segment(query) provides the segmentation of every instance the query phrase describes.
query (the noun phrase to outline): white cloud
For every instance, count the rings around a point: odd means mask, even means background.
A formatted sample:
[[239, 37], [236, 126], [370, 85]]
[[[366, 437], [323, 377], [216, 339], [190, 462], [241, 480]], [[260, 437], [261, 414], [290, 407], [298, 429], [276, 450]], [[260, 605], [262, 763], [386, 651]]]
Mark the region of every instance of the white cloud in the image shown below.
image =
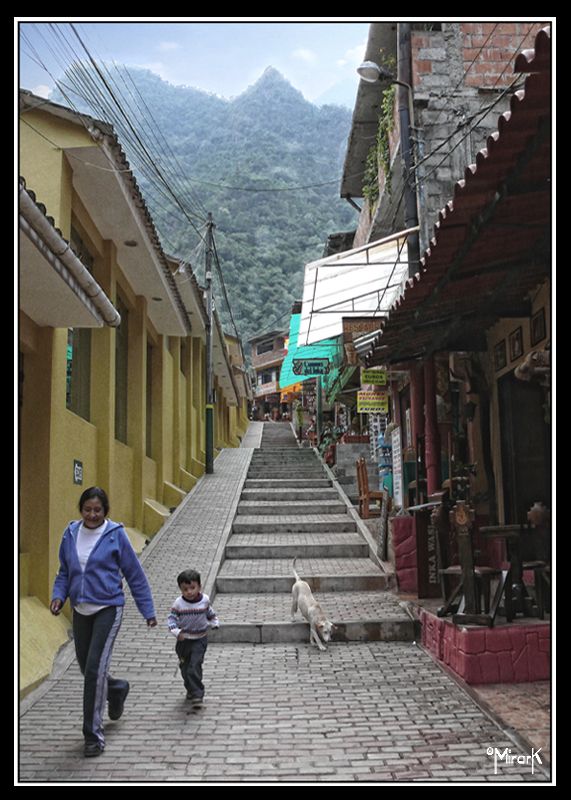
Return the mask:
[[318, 57], [315, 52], [305, 48], [300, 48], [293, 51], [292, 56], [294, 59], [303, 61], [307, 63], [313, 63], [317, 61]]
[[156, 48], [158, 50], [161, 52], [169, 52], [180, 49], [182, 47], [179, 43], [171, 41], [163, 41], [159, 42]]
[[52, 91], [52, 87], [46, 85], [38, 85], [31, 90], [34, 95], [41, 97], [48, 99], [51, 91]]
[[337, 61], [337, 65], [341, 67], [349, 66], [350, 67], [357, 66], [363, 61], [366, 50], [366, 42], [364, 41], [358, 45], [347, 50], [342, 57]]

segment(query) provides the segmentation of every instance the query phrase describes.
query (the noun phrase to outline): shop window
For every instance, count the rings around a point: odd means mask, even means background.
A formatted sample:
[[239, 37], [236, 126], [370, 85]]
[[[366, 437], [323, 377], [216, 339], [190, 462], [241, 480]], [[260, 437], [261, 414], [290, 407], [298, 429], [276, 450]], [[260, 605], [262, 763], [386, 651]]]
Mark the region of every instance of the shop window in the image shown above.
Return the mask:
[[[91, 366], [91, 330], [83, 328], [68, 328], [66, 363], [66, 406], [69, 410], [87, 420], [90, 420], [90, 388]], [[72, 227], [70, 239], [71, 248], [91, 274], [92, 273], [94, 260], [85, 243], [75, 228]]]
[[68, 331], [66, 361], [66, 406], [69, 410], [87, 420], [90, 420], [90, 383], [91, 361], [91, 329], [70, 328]]
[[146, 456], [153, 459], [153, 438], [152, 434], [153, 428], [153, 349], [151, 345], [147, 343], [146, 384]]
[[129, 313], [125, 304], [118, 295], [116, 305], [121, 318], [121, 325], [116, 329], [115, 352], [115, 438], [126, 444], [128, 431], [128, 335]]
[[258, 374], [258, 385], [262, 385], [276, 381], [276, 374], [275, 370], [265, 370]]
[[183, 375], [188, 379], [190, 378], [189, 370], [190, 362], [190, 351], [189, 344], [187, 339], [181, 339], [180, 344], [180, 368]]
[[274, 343], [273, 339], [258, 343], [256, 350], [256, 355], [261, 355], [273, 351], [274, 347]]

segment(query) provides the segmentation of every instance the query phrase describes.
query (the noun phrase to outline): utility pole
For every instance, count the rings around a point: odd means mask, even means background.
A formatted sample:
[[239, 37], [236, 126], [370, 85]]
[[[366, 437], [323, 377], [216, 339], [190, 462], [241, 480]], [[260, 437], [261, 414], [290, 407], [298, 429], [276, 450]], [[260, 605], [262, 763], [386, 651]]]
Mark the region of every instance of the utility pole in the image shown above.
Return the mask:
[[[413, 167], [413, 102], [411, 48], [411, 23], [400, 23], [396, 26], [398, 30], [397, 71], [397, 82], [398, 108], [400, 128], [400, 144], [403, 169], [405, 219], [405, 228], [410, 228], [418, 226], [418, 212], [417, 195], [415, 185], [415, 177], [412, 171]], [[408, 235], [407, 241], [408, 259], [409, 263], [408, 276], [413, 277], [420, 269], [419, 232]]]
[[319, 374], [316, 379], [316, 441], [318, 448], [320, 444], [323, 432], [323, 410], [322, 395], [323, 387], [322, 378]]
[[205, 269], [207, 314], [206, 329], [206, 386], [205, 433], [206, 473], [211, 475], [214, 471], [213, 465], [214, 459], [214, 407], [213, 374], [212, 328], [213, 316], [212, 273], [213, 231], [214, 225], [210, 211], [208, 215], [206, 237], [206, 256]]

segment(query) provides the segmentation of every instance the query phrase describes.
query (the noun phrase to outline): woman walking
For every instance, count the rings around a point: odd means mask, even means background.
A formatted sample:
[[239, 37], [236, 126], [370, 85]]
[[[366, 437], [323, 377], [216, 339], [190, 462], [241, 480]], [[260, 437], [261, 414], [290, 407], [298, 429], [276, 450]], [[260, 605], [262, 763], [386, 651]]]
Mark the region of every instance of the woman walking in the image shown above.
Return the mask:
[[129, 682], [109, 676], [109, 667], [114, 643], [121, 624], [125, 598], [122, 586], [122, 576], [126, 579], [137, 606], [150, 628], [157, 625], [154, 605], [148, 581], [122, 524], [108, 520], [109, 501], [105, 492], [96, 486], [83, 491], [79, 502], [80, 520], [70, 523], [64, 532], [59, 552], [60, 568], [55, 580], [50, 607], [52, 614], [59, 615], [68, 596], [73, 610], [73, 632], [77, 660], [84, 679], [83, 714], [83, 729], [86, 757], [99, 756], [105, 747], [103, 717], [107, 701], [109, 717], [114, 720], [120, 718], [129, 689]]

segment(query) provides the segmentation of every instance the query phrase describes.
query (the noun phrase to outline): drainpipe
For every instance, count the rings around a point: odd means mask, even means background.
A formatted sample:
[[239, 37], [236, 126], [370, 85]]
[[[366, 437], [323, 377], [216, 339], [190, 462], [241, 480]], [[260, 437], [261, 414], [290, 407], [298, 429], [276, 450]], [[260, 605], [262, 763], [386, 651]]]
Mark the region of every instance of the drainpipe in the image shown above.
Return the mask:
[[[413, 99], [412, 78], [411, 23], [398, 23], [397, 62], [397, 95], [400, 135], [400, 145], [403, 168], [404, 201], [405, 207], [405, 229], [413, 228], [418, 226], [418, 217], [417, 198], [414, 175], [412, 174], [413, 160]], [[407, 244], [409, 264], [408, 275], [412, 278], [420, 269], [419, 233], [408, 235]]]
[[21, 183], [19, 193], [20, 226], [46, 259], [55, 269], [69, 287], [77, 294], [77, 286], [83, 291], [106, 324], [112, 327], [118, 327], [122, 319], [102, 289], [87, 269], [72, 251], [70, 246], [55, 229], [32, 199]]

